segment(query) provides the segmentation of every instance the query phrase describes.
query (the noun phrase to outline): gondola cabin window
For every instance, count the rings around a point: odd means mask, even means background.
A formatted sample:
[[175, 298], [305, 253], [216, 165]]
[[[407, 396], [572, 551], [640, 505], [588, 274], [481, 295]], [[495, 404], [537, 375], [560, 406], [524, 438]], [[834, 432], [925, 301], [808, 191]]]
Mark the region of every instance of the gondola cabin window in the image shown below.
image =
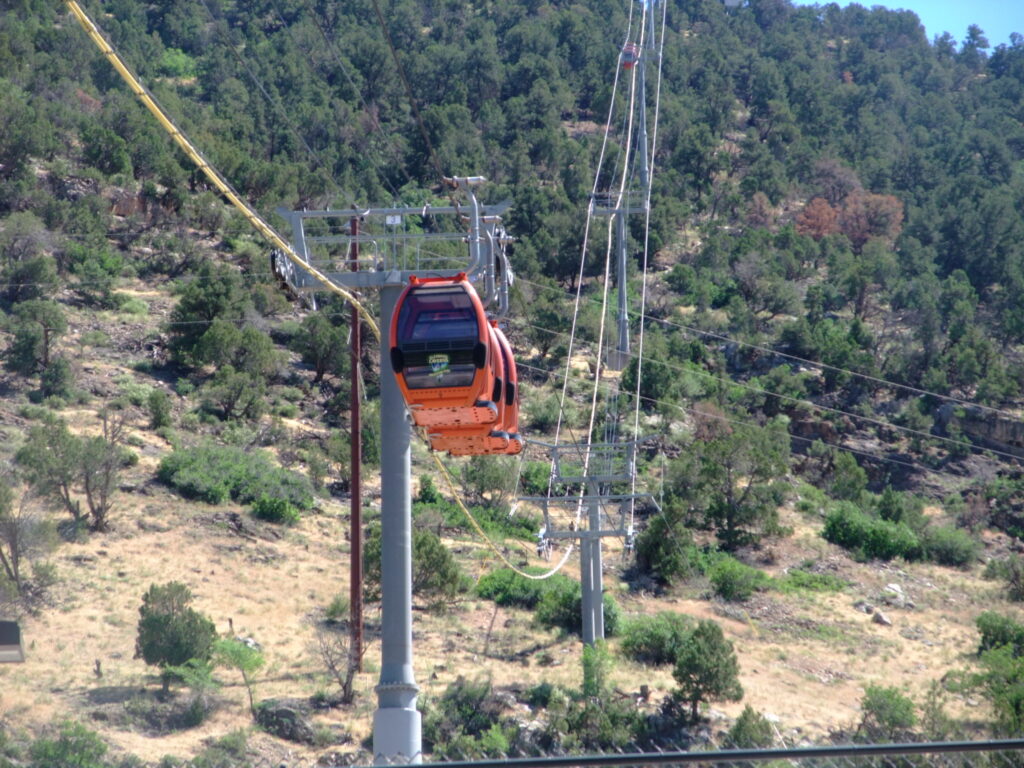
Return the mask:
[[474, 352], [479, 340], [478, 320], [471, 298], [461, 286], [446, 288], [424, 288], [410, 292], [400, 310], [398, 321], [398, 345], [404, 356], [403, 375], [408, 389], [464, 387], [472, 385], [476, 370]]

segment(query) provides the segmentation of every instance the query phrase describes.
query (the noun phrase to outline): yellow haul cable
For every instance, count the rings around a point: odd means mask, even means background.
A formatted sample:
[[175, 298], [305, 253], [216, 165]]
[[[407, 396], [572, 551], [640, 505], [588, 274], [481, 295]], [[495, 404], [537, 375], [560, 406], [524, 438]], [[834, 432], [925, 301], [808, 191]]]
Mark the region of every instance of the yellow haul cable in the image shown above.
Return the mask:
[[252, 225], [290, 260], [312, 276], [329, 291], [342, 297], [356, 308], [379, 342], [381, 338], [381, 332], [376, 320], [351, 292], [335, 284], [325, 275], [304, 261], [294, 250], [251, 206], [241, 199], [228, 183], [206, 160], [199, 151], [169, 117], [155, 99], [128, 68], [86, 13], [75, 0], [66, 0], [66, 4], [86, 32], [133, 91], [180, 147], [205, 174], [217, 188], [246, 218]]
[[[302, 259], [282, 237], [250, 206], [245, 203], [173, 122], [156, 101], [128, 68], [88, 16], [75, 0], [66, 0], [66, 4], [86, 32], [137, 96], [182, 149], [231, 203], [240, 210], [252, 226], [284, 253], [288, 258], [310, 274], [328, 290], [342, 297], [354, 305], [379, 341], [381, 337], [380, 330], [375, 320], [353, 294], [336, 284]], [[436, 453], [431, 452], [455, 500], [476, 531], [506, 566], [525, 578], [536, 580], [547, 579], [559, 571], [565, 564], [572, 551], [571, 545], [560, 562], [548, 572], [538, 575], [527, 573], [510, 562], [489, 538], [461, 500], [449, 472]]]
[[489, 538], [465, 505], [455, 487], [452, 477], [436, 452], [431, 451], [432, 456], [448, 486], [450, 493], [477, 533], [505, 565], [519, 575], [531, 580], [544, 580], [554, 575], [564, 566], [573, 550], [573, 545], [569, 546], [559, 563], [548, 571], [542, 574], [531, 574], [519, 568], [508, 559]]

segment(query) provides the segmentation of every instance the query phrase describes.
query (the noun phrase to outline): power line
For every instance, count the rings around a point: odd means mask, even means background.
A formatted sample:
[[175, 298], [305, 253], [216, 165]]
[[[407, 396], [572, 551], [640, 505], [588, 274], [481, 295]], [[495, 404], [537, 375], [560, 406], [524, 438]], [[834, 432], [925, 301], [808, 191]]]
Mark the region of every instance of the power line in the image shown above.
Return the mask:
[[345, 191], [340, 188], [334, 178], [332, 170], [328, 168], [319, 155], [310, 145], [303, 134], [299, 131], [293, 120], [289, 116], [280, 99], [271, 95], [255, 72], [236, 49], [209, 7], [206, 0], [202, 0], [201, 4], [206, 12], [213, 26], [221, 36], [233, 56], [268, 102], [272, 104], [287, 125], [291, 133], [300, 141], [315, 164], [328, 174], [328, 178], [336, 193], [346, 194], [349, 204], [354, 204], [355, 200], [351, 192]]
[[[655, 323], [745, 347], [814, 367], [833, 371], [864, 379], [883, 386], [909, 391], [920, 396], [926, 396], [988, 411], [1014, 419], [1018, 419], [1019, 415], [1001, 409], [895, 382], [860, 372], [825, 363], [804, 358], [767, 347], [746, 342], [727, 336], [678, 323], [669, 320], [648, 315], [633, 315], [644, 321]], [[556, 292], [565, 296], [566, 292], [559, 288], [545, 285], [520, 278], [519, 282], [550, 292]], [[589, 300], [594, 304], [599, 303], [594, 300]]]
[[[944, 478], [957, 477], [948, 473], [933, 469], [924, 465], [899, 460], [858, 449], [822, 440], [790, 434], [789, 438], [809, 444], [820, 442], [827, 446], [843, 452], [859, 455], [876, 461], [890, 464], [908, 469], [918, 470]], [[707, 418], [711, 418], [739, 426], [754, 427], [761, 426], [755, 422], [747, 421], [697, 410], [682, 405], [645, 396], [641, 396], [642, 400], [651, 404], [669, 407], [690, 415], [696, 415]], [[545, 374], [550, 376], [551, 371], [526, 364], [519, 364], [519, 367]], [[589, 384], [589, 380], [575, 379], [579, 384]], [[609, 385], [602, 384], [609, 391], [613, 391]]]
[[[981, 448], [969, 442], [957, 440], [953, 438], [935, 435], [919, 430], [833, 407], [819, 404], [809, 400], [763, 389], [747, 383], [725, 378], [703, 370], [683, 367], [663, 360], [657, 360], [653, 363], [673, 370], [711, 379], [722, 383], [784, 400], [816, 409], [868, 422], [877, 426], [886, 427], [930, 440], [942, 441], [954, 446], [965, 447], [975, 451], [986, 451], [1019, 462], [1020, 457], [1010, 453], [997, 450]], [[530, 324], [526, 326], [564, 337], [564, 333]]]
[[[309, 3], [304, 1], [304, 6], [327, 45], [327, 49], [331, 53], [357, 98], [362, 109], [368, 115], [373, 115], [363, 97], [362, 92], [355, 83], [336, 46], [327, 33], [315, 9]], [[384, 131], [378, 120], [374, 117], [372, 125], [392, 152], [397, 166], [410, 184], [415, 184], [405, 165], [398, 148]], [[387, 183], [396, 199], [399, 197], [398, 193], [384, 175]], [[275, 3], [275, 9], [280, 19], [280, 13]], [[381, 169], [383, 164], [378, 164]]]

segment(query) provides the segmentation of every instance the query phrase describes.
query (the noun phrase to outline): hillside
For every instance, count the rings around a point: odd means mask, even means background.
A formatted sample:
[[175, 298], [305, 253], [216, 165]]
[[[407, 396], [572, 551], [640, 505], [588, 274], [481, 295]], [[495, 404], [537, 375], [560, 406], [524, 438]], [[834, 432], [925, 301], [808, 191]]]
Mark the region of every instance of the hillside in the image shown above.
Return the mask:
[[[585, 664], [573, 616], [579, 560], [535, 592], [516, 581], [463, 517], [422, 443], [413, 447], [418, 574], [414, 634], [427, 748], [434, 758], [564, 750], [1002, 736], [1022, 728], [1013, 693], [1024, 678], [1021, 432], [1024, 326], [1018, 300], [1024, 267], [1024, 45], [989, 47], [980, 29], [928, 41], [914, 13], [875, 7], [793, 7], [785, 0], [752, 0], [732, 11], [716, 0], [679, 0], [666, 4], [659, 71], [650, 217], [631, 216], [626, 241], [633, 350], [622, 374], [597, 366], [602, 334], [615, 312], [602, 304], [612, 232], [586, 215], [592, 189], [601, 198], [633, 176], [622, 112], [630, 98], [612, 85], [638, 21], [608, 2], [497, 4], [392, 0], [379, 21], [376, 3], [91, 2], [84, 5], [165, 108], [249, 202], [283, 230], [275, 209], [446, 204], [442, 175], [483, 174], [485, 202], [507, 201], [515, 284], [508, 331], [524, 378], [522, 432], [536, 442], [571, 433], [643, 435], [638, 486], [660, 502], [637, 510], [635, 552], [608, 541], [605, 582], [618, 632]], [[348, 588], [349, 307], [326, 296], [315, 313], [287, 299], [268, 267], [268, 248], [164, 135], [60, 5], [24, 0], [0, 14], [0, 619], [18, 618], [26, 638], [26, 664], [0, 667], [0, 766], [44, 766], [74, 737], [113, 766], [365, 762], [380, 651], [378, 604], [369, 601], [365, 665], [346, 704], [319, 645], [344, 643]], [[449, 460], [460, 496], [513, 564], [537, 566], [538, 509], [511, 505], [513, 493], [545, 494], [549, 457], [535, 444], [523, 460]], [[165, 675], [136, 648], [143, 597], [176, 581], [189, 589], [199, 665]], [[373, 345], [362, 359], [368, 552], [379, 552], [379, 372]], [[681, 665], [699, 641], [713, 644], [736, 680], [695, 694]], [[295, 742], [254, 727], [249, 699], [295, 707], [311, 727]], [[666, 658], [646, 664], [640, 638], [660, 638]], [[462, 244], [434, 244], [431, 256], [455, 254]], [[402, 225], [431, 232], [425, 215]], [[250, 687], [237, 668], [252, 662]]]

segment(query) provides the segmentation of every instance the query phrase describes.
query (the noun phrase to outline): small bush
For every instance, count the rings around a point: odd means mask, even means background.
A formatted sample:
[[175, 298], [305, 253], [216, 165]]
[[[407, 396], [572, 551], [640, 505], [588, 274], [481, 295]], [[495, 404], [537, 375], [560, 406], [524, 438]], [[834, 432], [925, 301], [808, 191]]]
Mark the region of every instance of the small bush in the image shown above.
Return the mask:
[[[567, 579], [554, 585], [542, 595], [536, 607], [535, 618], [540, 625], [553, 628], [558, 628], [574, 634], [582, 634], [582, 589], [578, 582]], [[605, 637], [612, 637], [617, 633], [619, 621], [619, 612], [618, 605], [610, 595], [605, 593], [603, 597]]]
[[832, 574], [824, 573], [817, 573], [797, 568], [793, 568], [788, 571], [784, 577], [776, 581], [774, 586], [782, 592], [800, 591], [823, 592], [839, 592], [846, 588], [847, 584], [844, 580]]
[[746, 705], [743, 711], [726, 735], [724, 746], [730, 749], [765, 749], [771, 747], [774, 742], [774, 732], [771, 724], [766, 717], [752, 708], [750, 705]]
[[669, 612], [662, 612], [652, 617], [646, 616], [628, 620], [624, 626], [622, 642], [620, 648], [624, 656], [639, 662], [654, 665], [675, 665], [677, 649], [692, 632], [694, 627], [693, 619], [685, 615]]
[[[571, 580], [563, 574], [556, 574], [545, 580], [531, 580], [508, 568], [502, 568], [490, 572], [481, 577], [476, 586], [476, 592], [481, 598], [493, 600], [497, 604], [504, 607], [519, 607], [527, 609], [534, 609], [544, 593], [560, 584], [571, 584]], [[544, 572], [539, 568], [533, 568], [534, 573], [539, 574]]]
[[507, 734], [500, 721], [502, 705], [494, 699], [491, 684], [488, 680], [469, 681], [461, 677], [456, 682], [452, 683], [438, 700], [426, 703], [423, 721], [423, 734], [426, 741], [432, 744], [435, 757], [451, 760], [507, 757], [511, 747], [510, 737], [514, 737], [516, 730], [510, 729]]
[[435, 505], [443, 502], [444, 500], [432, 479], [429, 475], [421, 475], [419, 479], [419, 490], [416, 499], [417, 502], [427, 505]]
[[138, 407], [142, 407], [148, 404], [150, 396], [155, 391], [153, 386], [135, 380], [130, 374], [123, 374], [116, 379], [120, 392], [121, 396], [134, 406]]
[[[535, 516], [523, 513], [512, 514], [505, 503], [495, 506], [475, 505], [468, 508], [470, 514], [484, 532], [491, 538], [512, 538], [527, 541], [533, 541], [541, 525], [540, 520]], [[475, 529], [460, 506], [443, 498], [438, 494], [437, 500], [433, 502], [416, 501], [413, 506], [413, 515], [417, 518], [432, 514], [439, 515], [445, 527], [466, 531]]]
[[97, 329], [83, 332], [80, 337], [80, 343], [84, 346], [99, 347], [108, 346], [110, 343], [110, 337], [106, 332]]
[[[427, 599], [433, 606], [453, 602], [459, 594], [468, 591], [470, 582], [449, 550], [432, 531], [414, 530], [412, 546], [412, 592]], [[375, 601], [380, 599], [382, 541], [380, 524], [373, 524], [367, 527], [363, 556], [364, 562], [364, 596], [367, 601]]]
[[139, 317], [147, 315], [149, 311], [149, 306], [144, 300], [121, 293], [113, 293], [112, 299], [117, 308], [117, 310], [125, 314]]
[[978, 652], [980, 654], [988, 650], [1005, 646], [1012, 646], [1015, 657], [1024, 653], [1024, 625], [1017, 622], [1010, 618], [991, 611], [985, 611], [976, 618], [976, 625], [981, 636]]
[[534, 708], [541, 707], [547, 708], [557, 687], [546, 680], [534, 686], [527, 691], [526, 696], [526, 701], [528, 705]]
[[170, 397], [165, 391], [154, 389], [148, 394], [147, 403], [150, 416], [150, 426], [152, 430], [157, 430], [171, 426], [171, 408]]
[[750, 598], [755, 591], [763, 590], [768, 586], [769, 580], [766, 574], [729, 556], [722, 556], [713, 563], [709, 570], [708, 575], [716, 595], [729, 602], [741, 602]]
[[1024, 601], [1024, 558], [1017, 556], [1012, 556], [1006, 559], [996, 560], [990, 560], [986, 565], [984, 572], [984, 578], [1002, 580], [1005, 584], [1008, 598], [1013, 601], [1018, 602]]
[[325, 619], [335, 622], [347, 619], [350, 613], [350, 602], [348, 596], [340, 593], [333, 597], [325, 610]]
[[670, 585], [684, 581], [702, 572], [704, 567], [703, 553], [694, 543], [692, 535], [679, 518], [667, 512], [652, 518], [647, 528], [641, 532], [636, 541], [636, 555], [638, 568], [663, 584]]
[[876, 741], [880, 736], [889, 741], [898, 733], [912, 728], [916, 722], [915, 704], [913, 700], [903, 694], [895, 687], [868, 685], [861, 703], [863, 716], [861, 728], [870, 741]]
[[976, 561], [980, 550], [980, 543], [962, 529], [946, 526], [930, 526], [923, 531], [922, 538], [922, 545], [925, 557], [929, 560], [939, 564], [961, 568], [966, 568]]
[[612, 664], [612, 659], [606, 643], [603, 639], [597, 639], [593, 645], [584, 645], [582, 653], [583, 681], [581, 692], [586, 697], [604, 697], [608, 691], [608, 674]]
[[230, 499], [243, 504], [251, 503], [262, 497], [285, 500], [300, 510], [310, 509], [313, 502], [313, 493], [308, 479], [294, 472], [274, 466], [265, 454], [258, 452], [249, 453], [237, 447], [202, 445], [197, 447], [175, 451], [161, 461], [157, 475], [160, 480], [175, 488], [181, 495], [214, 504], [222, 503]]
[[831, 508], [826, 516], [825, 526], [822, 535], [829, 541], [850, 550], [867, 559], [891, 560], [897, 556], [908, 560], [919, 560], [922, 555], [922, 549], [916, 534], [905, 524], [872, 518], [850, 502], [840, 502]]
[[252, 514], [259, 519], [269, 522], [287, 525], [293, 525], [300, 520], [300, 512], [289, 501], [279, 498], [271, 498], [263, 494], [252, 506]]
[[195, 757], [189, 765], [189, 768], [225, 768], [229, 766], [233, 768], [250, 768], [252, 764], [248, 752], [247, 734], [243, 728], [230, 733], [211, 744]]
[[98, 735], [79, 723], [64, 722], [55, 738], [41, 738], [34, 742], [30, 748], [31, 764], [33, 768], [45, 766], [69, 766], [98, 767], [108, 765], [104, 759], [108, 748]]
[[74, 374], [69, 361], [63, 357], [55, 357], [42, 372], [40, 378], [40, 392], [44, 399], [55, 397], [66, 399], [70, 398], [73, 394]]

